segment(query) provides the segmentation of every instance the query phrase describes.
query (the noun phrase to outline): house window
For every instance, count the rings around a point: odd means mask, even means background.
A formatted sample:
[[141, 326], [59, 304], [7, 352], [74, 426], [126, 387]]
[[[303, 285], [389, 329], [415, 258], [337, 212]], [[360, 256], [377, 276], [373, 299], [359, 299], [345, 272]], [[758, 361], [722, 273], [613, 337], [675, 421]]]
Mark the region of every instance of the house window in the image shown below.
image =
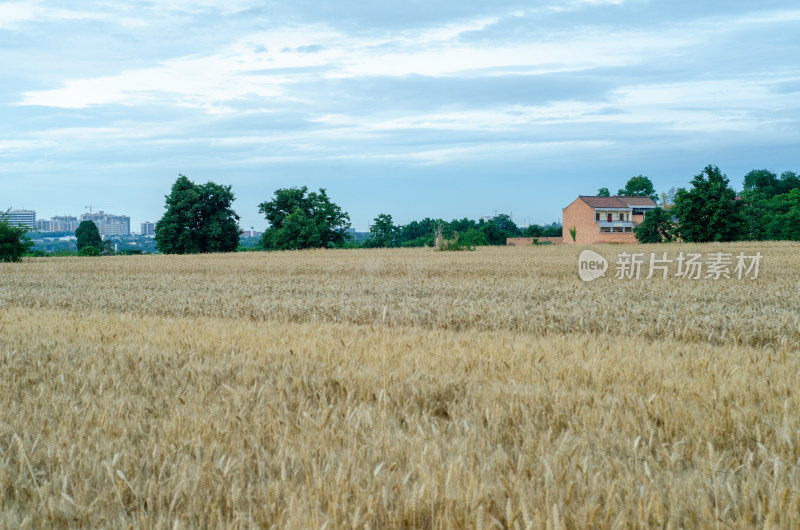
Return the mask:
[[596, 212], [596, 221], [599, 222], [600, 218], [600, 213], [598, 212]]
[[624, 213], [620, 213], [619, 215], [619, 219], [620, 221], [624, 221], [625, 220], [625, 216]]
[[612, 222], [612, 215], [614, 214], [608, 213], [607, 216], [607, 220], [608, 222]]

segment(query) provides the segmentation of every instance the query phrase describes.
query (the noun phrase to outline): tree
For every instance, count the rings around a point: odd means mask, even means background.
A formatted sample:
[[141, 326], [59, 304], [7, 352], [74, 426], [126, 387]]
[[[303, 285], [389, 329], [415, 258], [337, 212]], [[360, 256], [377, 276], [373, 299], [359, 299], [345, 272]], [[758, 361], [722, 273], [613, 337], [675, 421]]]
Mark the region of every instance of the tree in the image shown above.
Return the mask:
[[787, 193], [775, 196], [767, 202], [766, 207], [770, 213], [766, 218], [767, 222], [766, 231], [768, 239], [800, 241], [800, 188], [795, 188]]
[[460, 234], [459, 242], [470, 248], [474, 248], [478, 246], [484, 246], [489, 244], [484, 232], [482, 230], [473, 227], [469, 229], [461, 235]]
[[456, 231], [461, 237], [460, 241], [463, 241], [464, 234], [473, 229], [478, 229], [478, 223], [471, 219], [465, 218], [459, 219], [454, 219], [448, 223], [444, 231], [449, 234], [454, 234]]
[[398, 228], [393, 225], [393, 221], [391, 215], [385, 214], [380, 214], [374, 221], [369, 230], [371, 237], [365, 242], [365, 246], [372, 247], [392, 247], [397, 246], [398, 240]]
[[730, 188], [728, 178], [715, 166], [709, 165], [692, 179], [692, 188], [688, 190], [681, 188], [676, 193], [674, 206], [670, 211], [678, 220], [677, 230], [680, 238], [688, 242], [733, 241], [741, 239], [746, 234], [746, 224], [741, 200], [737, 200], [734, 190]]
[[655, 202], [658, 198], [651, 181], [648, 177], [641, 175], [630, 178], [624, 188], [619, 190], [617, 195], [624, 196], [646, 196]]
[[101, 251], [97, 247], [91, 246], [85, 246], [79, 250], [78, 254], [81, 256], [96, 257], [101, 255]]
[[508, 214], [501, 214], [480, 225], [480, 229], [484, 234], [486, 240], [489, 245], [506, 245], [506, 238], [518, 237], [521, 232]]
[[597, 196], [600, 197], [610, 197], [610, 192], [608, 188], [604, 187], [599, 189], [598, 188]]
[[88, 246], [97, 249], [99, 256], [100, 251], [104, 248], [103, 241], [97, 226], [93, 220], [83, 220], [76, 230], [75, 235], [77, 239], [77, 247], [79, 252]]
[[162, 218], [155, 225], [155, 239], [159, 251], [169, 254], [187, 254], [217, 252], [234, 252], [238, 246], [240, 231], [238, 224], [239, 217], [231, 207], [235, 197], [230, 187], [211, 182], [201, 185], [196, 184], [183, 175], [179, 175], [166, 199], [165, 206], [167, 210]]
[[660, 205], [663, 209], [663, 207], [670, 207], [674, 204], [674, 200], [676, 192], [674, 185], [667, 192], [663, 192], [659, 194]]
[[24, 225], [12, 225], [8, 220], [7, 214], [0, 213], [0, 262], [19, 262], [24, 254], [33, 246], [33, 242], [28, 238], [27, 233], [30, 229]]
[[774, 173], [765, 169], [750, 171], [744, 178], [744, 188], [741, 195], [744, 205], [744, 211], [748, 226], [748, 238], [756, 240], [773, 239], [792, 239], [792, 232], [791, 223], [786, 224], [791, 215], [786, 205], [793, 190], [800, 190], [800, 179], [795, 173], [788, 171], [781, 174], [780, 178]]
[[543, 234], [543, 226], [533, 224], [528, 226], [522, 230], [522, 237], [541, 237]]
[[261, 237], [261, 247], [267, 250], [288, 250], [342, 246], [348, 237], [346, 231], [350, 227], [349, 216], [330, 200], [325, 189], [309, 193], [306, 186], [275, 190], [273, 199], [259, 204], [259, 212], [264, 214], [270, 224]]
[[643, 222], [633, 229], [636, 239], [641, 243], [658, 243], [672, 241], [674, 238], [673, 234], [674, 226], [671, 215], [660, 207], [657, 207], [646, 213]]
[[791, 171], [786, 171], [781, 174], [780, 179], [781, 194], [789, 193], [794, 189], [800, 189], [800, 176], [795, 173]]
[[753, 170], [747, 173], [744, 178], [743, 195], [749, 201], [756, 201], [771, 198], [783, 192], [781, 184], [776, 174], [765, 169]]
[[[507, 237], [516, 237], [520, 235], [521, 231], [509, 215], [505, 214], [499, 214], [491, 219], [498, 227], [502, 231], [508, 234]], [[504, 240], [502, 244], [506, 244]]]
[[562, 226], [556, 223], [553, 223], [549, 225], [530, 225], [523, 230], [522, 231], [522, 237], [560, 237], [562, 234]]

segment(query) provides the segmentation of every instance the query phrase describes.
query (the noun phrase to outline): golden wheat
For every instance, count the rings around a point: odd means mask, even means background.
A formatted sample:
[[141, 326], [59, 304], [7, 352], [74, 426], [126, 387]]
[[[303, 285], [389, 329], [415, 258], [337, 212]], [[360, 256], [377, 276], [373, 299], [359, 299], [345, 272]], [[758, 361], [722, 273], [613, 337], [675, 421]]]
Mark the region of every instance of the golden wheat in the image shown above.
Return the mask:
[[[0, 266], [0, 527], [313, 527], [531, 528], [751, 526], [796, 527], [800, 522], [800, 296], [798, 244], [696, 245], [700, 252], [760, 252], [765, 256], [758, 280], [578, 280], [575, 247], [503, 248], [441, 254], [428, 250], [324, 251], [202, 256], [144, 256], [92, 259], [38, 259]], [[687, 246], [637, 246], [642, 252], [680, 252]], [[630, 247], [600, 249], [608, 258]]]

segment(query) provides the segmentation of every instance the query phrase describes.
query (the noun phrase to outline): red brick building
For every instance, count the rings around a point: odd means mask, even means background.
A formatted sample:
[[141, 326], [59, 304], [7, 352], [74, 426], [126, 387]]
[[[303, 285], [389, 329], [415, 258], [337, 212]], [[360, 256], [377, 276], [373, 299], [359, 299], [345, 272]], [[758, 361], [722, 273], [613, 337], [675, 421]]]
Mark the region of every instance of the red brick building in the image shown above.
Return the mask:
[[[610, 197], [580, 196], [562, 211], [563, 243], [568, 244], [634, 243], [638, 243], [632, 230], [643, 220], [647, 211], [654, 209], [657, 205], [649, 197], [637, 196], [616, 196]], [[575, 227], [576, 237], [574, 243], [569, 231], [571, 227]]]

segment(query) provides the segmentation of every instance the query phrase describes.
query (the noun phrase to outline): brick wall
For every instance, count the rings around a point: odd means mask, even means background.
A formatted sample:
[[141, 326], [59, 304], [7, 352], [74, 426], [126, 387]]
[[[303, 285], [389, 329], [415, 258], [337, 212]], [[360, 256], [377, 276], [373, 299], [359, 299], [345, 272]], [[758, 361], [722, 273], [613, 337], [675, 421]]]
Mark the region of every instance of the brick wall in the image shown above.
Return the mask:
[[536, 238], [530, 237], [519, 237], [517, 238], [507, 238], [506, 242], [507, 246], [529, 246], [533, 244], [533, 239], [538, 239], [539, 243], [549, 242], [553, 244], [563, 244], [563, 237], [540, 237]]
[[[572, 203], [562, 210], [562, 236], [564, 244], [592, 244], [597, 243], [600, 235], [598, 226], [595, 222], [595, 214], [594, 209], [580, 199], [576, 199]], [[576, 238], [574, 243], [568, 229], [574, 226], [576, 230]]]

